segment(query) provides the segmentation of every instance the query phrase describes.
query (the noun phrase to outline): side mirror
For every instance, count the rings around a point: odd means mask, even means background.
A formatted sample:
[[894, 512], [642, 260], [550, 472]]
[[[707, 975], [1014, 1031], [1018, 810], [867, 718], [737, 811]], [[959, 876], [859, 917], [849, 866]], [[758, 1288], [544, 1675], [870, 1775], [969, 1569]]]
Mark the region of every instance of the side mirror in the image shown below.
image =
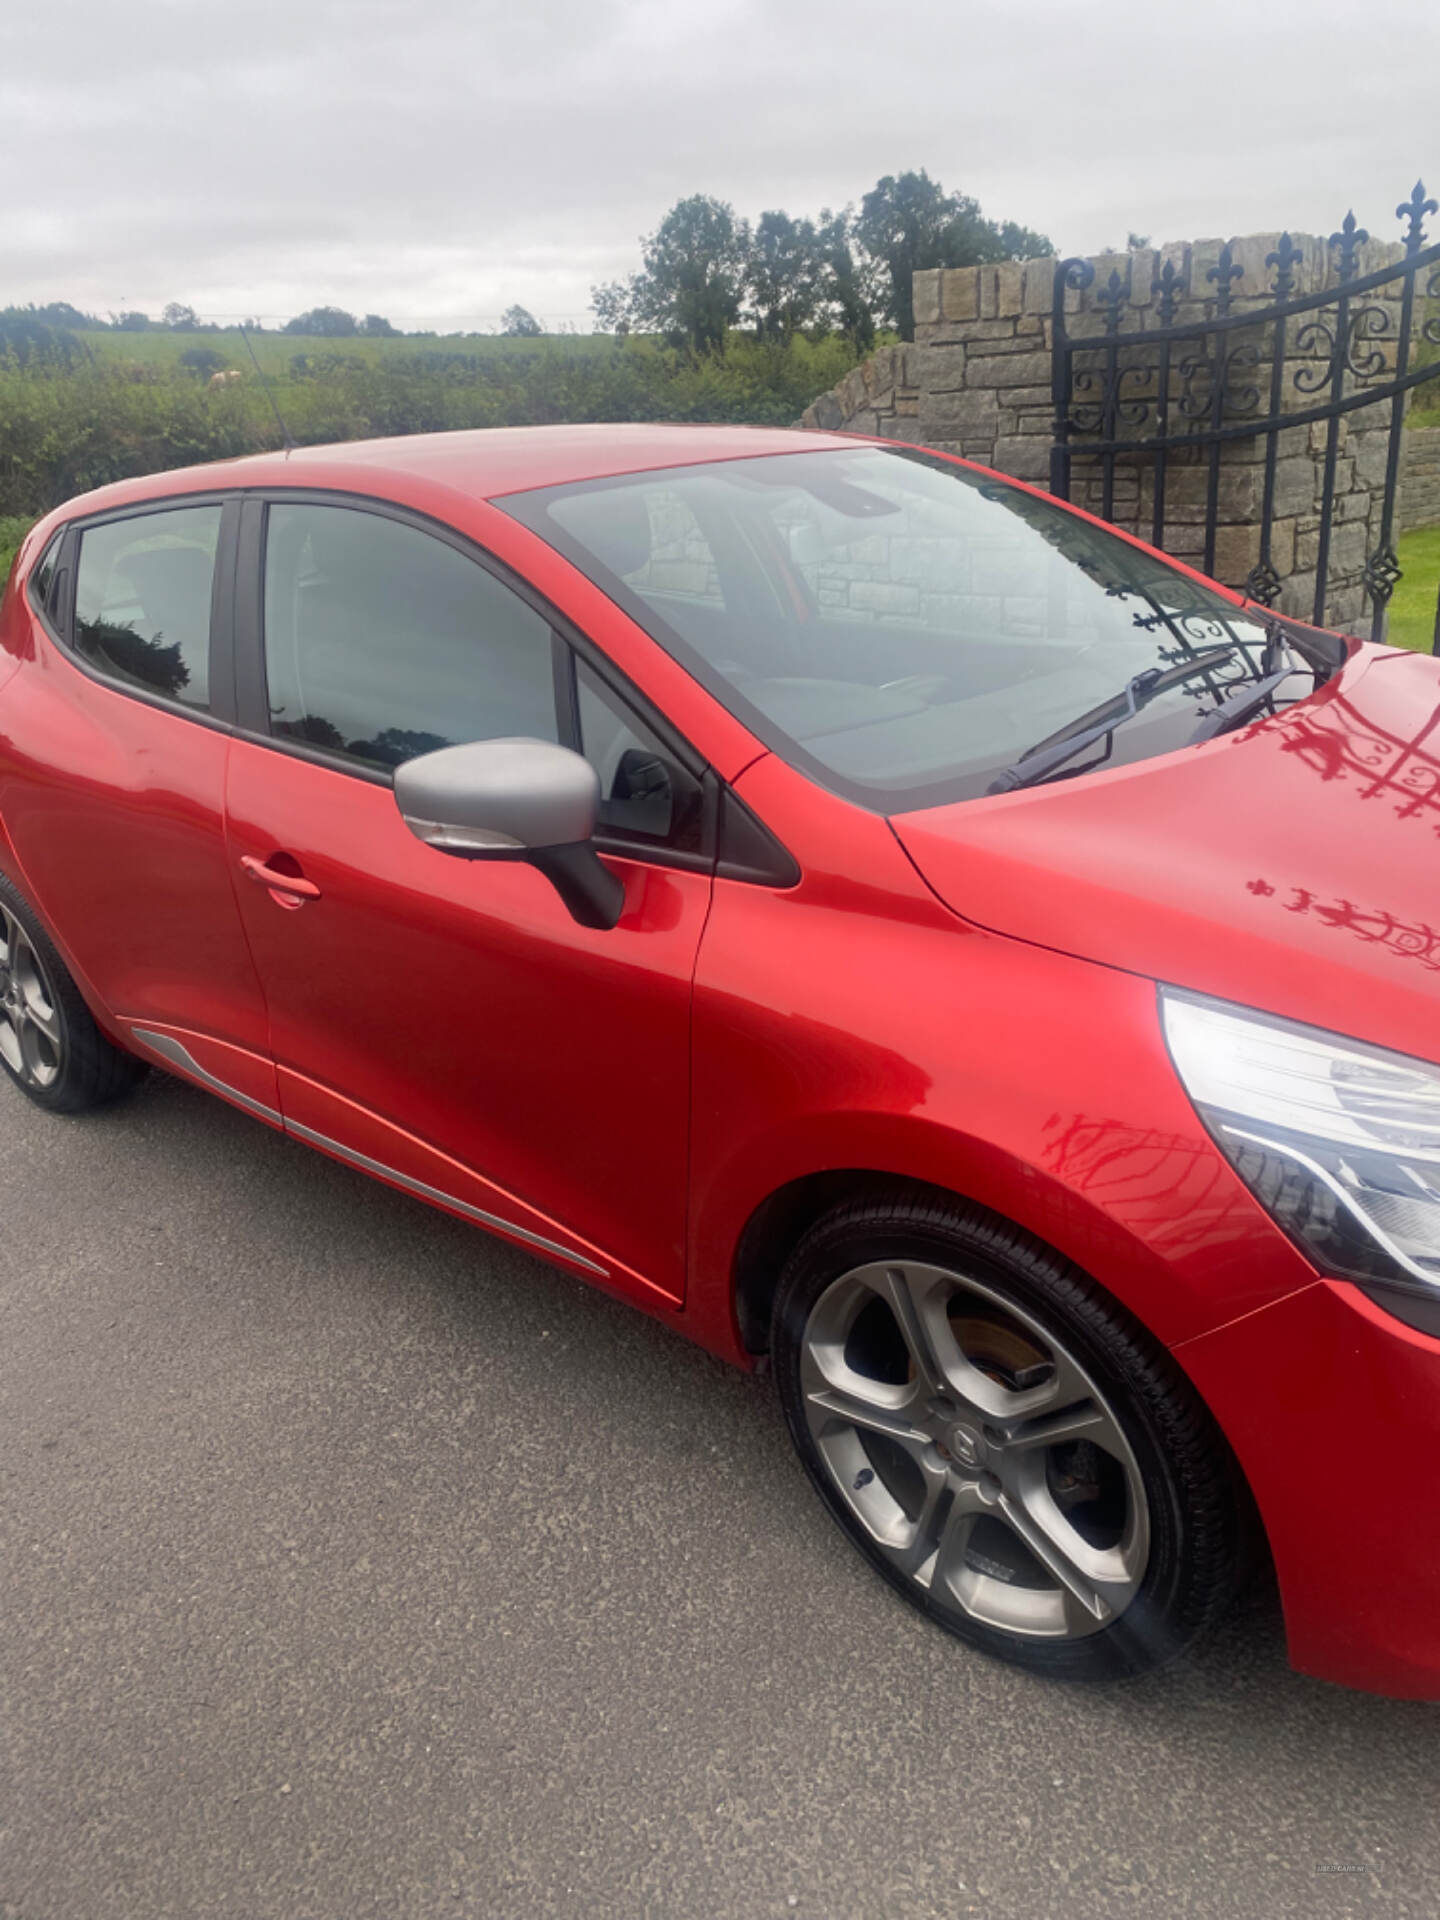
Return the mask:
[[592, 844], [599, 798], [598, 776], [587, 761], [571, 749], [534, 739], [502, 738], [443, 748], [403, 763], [394, 773], [395, 802], [410, 831], [429, 846], [461, 858], [517, 860], [533, 865], [551, 881], [577, 923], [606, 930], [617, 923], [624, 903], [624, 884], [602, 864]]

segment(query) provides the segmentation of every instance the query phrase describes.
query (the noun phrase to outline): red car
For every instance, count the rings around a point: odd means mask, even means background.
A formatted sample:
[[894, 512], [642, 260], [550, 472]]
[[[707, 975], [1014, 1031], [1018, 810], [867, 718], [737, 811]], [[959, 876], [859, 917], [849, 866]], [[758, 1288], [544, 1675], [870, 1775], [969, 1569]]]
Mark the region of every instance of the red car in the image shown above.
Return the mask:
[[1440, 687], [1434, 662], [1284, 621], [1034, 490], [929, 452], [834, 435], [650, 426], [465, 433], [296, 452], [147, 478], [71, 501], [26, 540], [0, 611], [0, 1058], [39, 1107], [69, 1113], [116, 1096], [155, 1063], [325, 1151], [598, 1282], [741, 1366], [772, 1366], [794, 1441], [818, 1492], [868, 1561], [915, 1607], [977, 1647], [1054, 1676], [1121, 1676], [1171, 1656], [1222, 1613], [1257, 1546], [1274, 1560], [1297, 1666], [1393, 1695], [1440, 1696], [1440, 1049], [1440, 946], [1433, 897], [1440, 796]]

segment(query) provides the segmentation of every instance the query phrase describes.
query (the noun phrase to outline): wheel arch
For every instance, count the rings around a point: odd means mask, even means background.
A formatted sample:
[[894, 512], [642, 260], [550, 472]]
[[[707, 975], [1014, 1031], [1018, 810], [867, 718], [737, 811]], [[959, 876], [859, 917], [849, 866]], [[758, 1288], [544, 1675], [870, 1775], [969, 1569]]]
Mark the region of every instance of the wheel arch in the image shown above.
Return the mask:
[[0, 874], [18, 894], [40, 923], [59, 954], [91, 1016], [102, 1033], [119, 1051], [133, 1052], [124, 1028], [113, 1015], [94, 982], [76, 959], [67, 941], [57, 927], [20, 859], [2, 814], [0, 814]]
[[1035, 1225], [985, 1195], [872, 1164], [818, 1170], [793, 1177], [766, 1195], [752, 1210], [736, 1242], [731, 1279], [734, 1316], [747, 1354], [768, 1353], [775, 1295], [786, 1258], [811, 1227], [839, 1205], [870, 1201], [919, 1202], [982, 1211], [998, 1224], [1023, 1234], [1037, 1247], [1076, 1268], [1160, 1346], [1170, 1345], [1133, 1302], [1097, 1277], [1089, 1264]]
[[1145, 1336], [1161, 1347], [1173, 1369], [1200, 1404], [1228, 1458], [1241, 1507], [1242, 1536], [1247, 1571], [1259, 1564], [1274, 1566], [1267, 1530], [1247, 1473], [1204, 1390], [1184, 1363], [1184, 1352], [1175, 1353], [1135, 1311], [1135, 1307], [1048, 1238], [985, 1201], [941, 1184], [869, 1166], [822, 1170], [793, 1178], [766, 1196], [751, 1213], [737, 1243], [733, 1271], [734, 1316], [747, 1354], [768, 1357], [778, 1282], [789, 1254], [812, 1227], [841, 1204], [871, 1201], [922, 1202], [983, 1213], [1001, 1227], [1018, 1232], [1039, 1248], [1074, 1268]]
[[732, 1293], [735, 1318], [746, 1353], [759, 1356], [768, 1353], [774, 1300], [780, 1274], [788, 1254], [815, 1223], [843, 1201], [861, 1197], [916, 1190], [917, 1184], [874, 1169], [842, 1168], [814, 1172], [791, 1179], [761, 1200], [747, 1220], [736, 1246], [732, 1275]]

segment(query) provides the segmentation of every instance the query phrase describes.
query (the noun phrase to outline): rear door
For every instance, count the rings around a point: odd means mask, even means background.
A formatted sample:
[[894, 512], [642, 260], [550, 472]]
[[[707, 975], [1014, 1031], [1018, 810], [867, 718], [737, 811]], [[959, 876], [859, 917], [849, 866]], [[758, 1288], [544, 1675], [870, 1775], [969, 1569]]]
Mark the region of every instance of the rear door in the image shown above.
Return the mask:
[[[311, 1142], [654, 1303], [683, 1295], [691, 984], [712, 882], [700, 767], [635, 704], [580, 636], [560, 634], [543, 604], [457, 536], [403, 514], [340, 498], [279, 497], [249, 505], [242, 551], [242, 708], [253, 738], [235, 742], [228, 789], [229, 845], [248, 934], [265, 984], [285, 1123]], [[577, 926], [548, 882], [528, 865], [462, 861], [420, 843], [402, 823], [391, 789], [395, 764], [440, 746], [508, 734], [583, 744], [601, 773], [611, 864], [627, 885], [621, 924], [605, 932]]]
[[234, 537], [241, 509], [237, 498], [186, 496], [96, 516], [68, 529], [40, 597], [36, 582], [23, 615], [31, 624], [27, 658], [5, 687], [0, 752], [0, 809], [21, 867], [16, 881], [33, 898], [75, 971], [125, 1040], [274, 1119], [276, 1103], [263, 997], [242, 929], [224, 839], [223, 798], [234, 701], [231, 647]]

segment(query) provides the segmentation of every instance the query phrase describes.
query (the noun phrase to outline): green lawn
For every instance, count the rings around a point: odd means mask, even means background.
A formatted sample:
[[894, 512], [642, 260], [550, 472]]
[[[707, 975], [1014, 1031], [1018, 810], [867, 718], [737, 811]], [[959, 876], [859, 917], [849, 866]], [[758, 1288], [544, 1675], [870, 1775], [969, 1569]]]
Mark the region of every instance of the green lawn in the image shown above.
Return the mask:
[[1437, 593], [1440, 589], [1440, 526], [1415, 531], [1401, 537], [1396, 546], [1403, 574], [1390, 603], [1387, 636], [1389, 644], [1417, 651], [1430, 651], [1435, 638]]
[[[486, 334], [387, 337], [294, 335], [265, 331], [248, 336], [266, 373], [284, 373], [296, 355], [341, 355], [374, 365], [418, 355], [476, 354], [491, 358], [532, 357], [540, 350], [578, 355], [614, 352], [619, 344], [613, 336], [598, 334], [554, 334], [528, 338]], [[186, 350], [204, 349], [219, 355], [225, 366], [247, 371], [253, 366], [240, 330], [177, 332], [156, 328], [147, 332], [77, 331], [75, 337], [91, 358], [163, 367], [174, 366]]]

